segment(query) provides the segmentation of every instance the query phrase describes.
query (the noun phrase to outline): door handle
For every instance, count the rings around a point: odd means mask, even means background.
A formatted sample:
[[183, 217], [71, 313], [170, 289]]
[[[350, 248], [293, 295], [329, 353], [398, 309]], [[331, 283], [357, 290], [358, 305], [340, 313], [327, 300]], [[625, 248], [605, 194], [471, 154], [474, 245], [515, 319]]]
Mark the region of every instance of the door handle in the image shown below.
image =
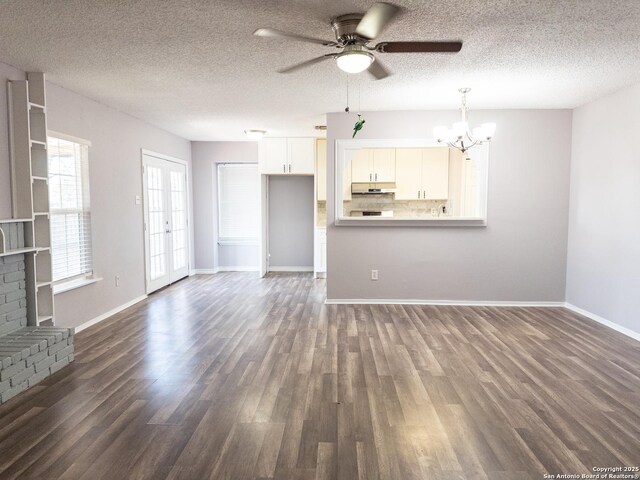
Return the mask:
[[423, 190], [423, 198], [426, 199], [426, 190]]
[[289, 173], [291, 173], [291, 163], [290, 165], [289, 163], [288, 168]]
[[417, 198], [420, 199], [420, 190], [418, 190]]
[[375, 173], [375, 181], [377, 181], [377, 173]]
[[286, 164], [283, 164], [283, 173], [286, 173]]
[[372, 181], [372, 175], [370, 172], [369, 178], [370, 176], [370, 181]]
[[165, 233], [167, 233], [167, 234], [172, 232], [170, 231], [172, 230], [166, 230]]

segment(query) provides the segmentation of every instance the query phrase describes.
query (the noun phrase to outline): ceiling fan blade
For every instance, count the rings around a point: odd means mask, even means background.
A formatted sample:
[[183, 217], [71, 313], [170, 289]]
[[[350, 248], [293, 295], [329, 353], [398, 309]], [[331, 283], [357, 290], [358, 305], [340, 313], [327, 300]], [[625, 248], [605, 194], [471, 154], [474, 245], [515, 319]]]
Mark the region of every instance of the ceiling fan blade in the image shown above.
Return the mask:
[[375, 59], [368, 69], [369, 74], [371, 74], [376, 80], [380, 80], [386, 78], [392, 74], [382, 65], [378, 59]]
[[365, 14], [356, 28], [356, 33], [361, 36], [370, 39], [374, 39], [383, 31], [386, 26], [400, 10], [399, 6], [384, 2], [375, 2]]
[[435, 41], [415, 42], [409, 41], [405, 42], [399, 41], [401, 42], [384, 42], [378, 43], [375, 47], [375, 51], [383, 53], [456, 53], [460, 51], [462, 47], [462, 41]]
[[298, 70], [315, 64], [335, 56], [334, 54], [329, 54], [318, 57], [312, 59], [277, 71], [280, 73], [290, 73]]
[[320, 39], [305, 36], [287, 32], [280, 31], [275, 29], [267, 28], [260, 28], [254, 32], [254, 36], [265, 37], [288, 38], [309, 43], [313, 43], [322, 45], [327, 46], [337, 46], [337, 42]]

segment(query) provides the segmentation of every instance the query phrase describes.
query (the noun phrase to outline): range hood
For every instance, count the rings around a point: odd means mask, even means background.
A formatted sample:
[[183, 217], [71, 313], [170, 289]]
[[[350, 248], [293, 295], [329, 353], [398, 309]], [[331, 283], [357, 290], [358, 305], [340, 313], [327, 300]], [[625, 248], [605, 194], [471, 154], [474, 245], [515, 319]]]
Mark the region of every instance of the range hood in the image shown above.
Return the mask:
[[352, 194], [390, 194], [396, 192], [396, 184], [393, 182], [386, 183], [374, 182], [376, 183], [368, 182], [355, 182], [351, 184], [351, 190]]

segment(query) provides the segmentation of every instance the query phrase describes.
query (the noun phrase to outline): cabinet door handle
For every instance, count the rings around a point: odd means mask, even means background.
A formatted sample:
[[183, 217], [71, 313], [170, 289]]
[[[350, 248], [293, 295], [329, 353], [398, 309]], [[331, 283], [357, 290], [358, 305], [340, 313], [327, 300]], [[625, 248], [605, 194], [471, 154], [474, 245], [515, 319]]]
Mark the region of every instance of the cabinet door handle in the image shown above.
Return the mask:
[[370, 181], [372, 181], [372, 175], [370, 172], [369, 178], [370, 176]]
[[418, 190], [417, 198], [420, 199], [420, 190]]
[[283, 164], [283, 173], [286, 173], [286, 164]]
[[423, 198], [426, 199], [426, 190], [423, 190]]
[[375, 181], [377, 181], [377, 173], [375, 173]]
[[289, 173], [291, 173], [291, 163], [290, 165], [289, 163], [288, 168]]

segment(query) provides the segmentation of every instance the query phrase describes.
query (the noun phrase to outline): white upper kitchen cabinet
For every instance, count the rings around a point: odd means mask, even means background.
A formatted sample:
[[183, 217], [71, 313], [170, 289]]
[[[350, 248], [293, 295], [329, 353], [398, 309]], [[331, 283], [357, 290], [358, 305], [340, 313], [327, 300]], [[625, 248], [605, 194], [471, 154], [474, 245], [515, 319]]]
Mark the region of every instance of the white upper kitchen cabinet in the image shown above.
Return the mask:
[[422, 186], [423, 194], [422, 199], [431, 200], [444, 200], [448, 199], [449, 189], [449, 148], [424, 148], [422, 158]]
[[395, 182], [396, 174], [396, 166], [395, 149], [391, 148], [377, 148], [373, 149], [363, 149], [358, 152], [352, 162], [352, 181], [357, 183], [366, 182], [375, 182], [382, 183]]
[[259, 158], [260, 172], [263, 174], [283, 174], [314, 175], [315, 169], [315, 138], [265, 138], [260, 141], [259, 150]]
[[373, 182], [373, 154], [371, 149], [361, 149], [354, 157], [351, 164], [351, 176], [352, 182], [360, 183], [365, 182]]
[[404, 148], [396, 150], [396, 188], [395, 199], [400, 200], [447, 200], [449, 193], [449, 148]]
[[422, 195], [422, 161], [422, 149], [418, 148], [402, 148], [396, 150], [396, 187], [395, 200], [414, 200], [421, 199]]
[[373, 150], [373, 182], [382, 182], [387, 183], [396, 181], [396, 149], [390, 148], [377, 148]]
[[260, 141], [259, 148], [259, 160], [260, 172], [263, 174], [281, 174], [286, 173], [287, 167], [287, 138], [265, 138]]
[[303, 175], [314, 175], [315, 171], [315, 164], [316, 142], [316, 138], [288, 138], [287, 140], [289, 173]]

